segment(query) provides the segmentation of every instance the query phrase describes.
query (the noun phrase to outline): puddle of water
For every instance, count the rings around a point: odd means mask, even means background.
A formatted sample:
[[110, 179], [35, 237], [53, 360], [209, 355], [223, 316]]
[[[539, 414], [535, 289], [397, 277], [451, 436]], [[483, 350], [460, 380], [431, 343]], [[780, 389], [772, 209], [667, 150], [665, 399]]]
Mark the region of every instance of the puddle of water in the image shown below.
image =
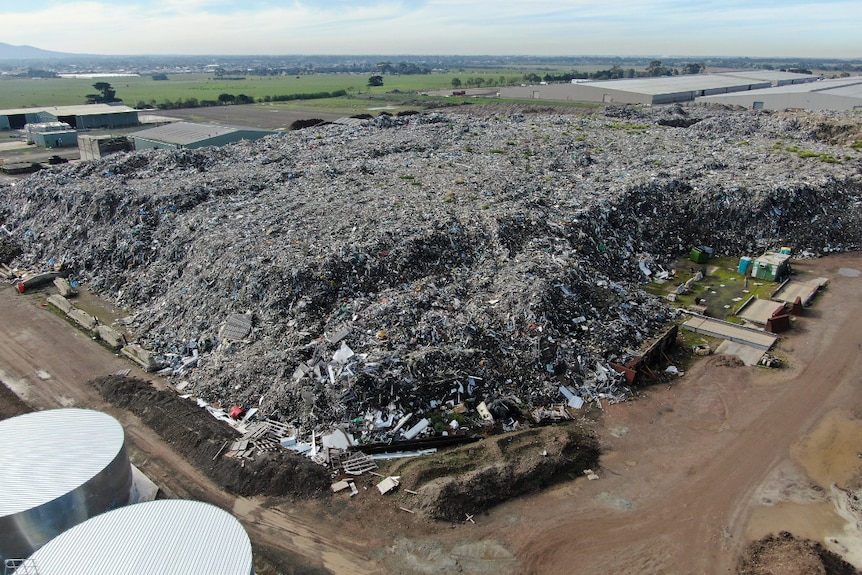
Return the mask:
[[829, 537], [843, 535], [846, 522], [837, 512], [833, 503], [829, 502], [808, 504], [782, 502], [772, 506], [764, 506], [754, 509], [747, 527], [747, 535], [750, 540], [757, 540], [767, 535], [777, 533], [781, 531], [788, 531], [799, 537], [807, 538], [816, 541], [823, 541]]
[[842, 276], [856, 278], [862, 276], [862, 271], [851, 268], [839, 268], [839, 272]]
[[862, 567], [862, 531], [858, 527], [859, 519], [847, 503], [845, 493], [832, 485], [846, 486], [859, 476], [862, 466], [862, 421], [853, 419], [839, 410], [835, 410], [822, 419], [812, 432], [799, 438], [791, 448], [791, 458], [802, 467], [808, 479], [821, 486], [824, 502], [805, 502], [805, 495], [815, 500], [818, 490], [805, 486], [804, 479], [785, 469], [777, 470], [773, 483], [763, 486], [760, 496], [763, 501], [775, 501], [775, 497], [784, 499], [775, 504], [755, 508], [746, 527], [746, 535], [752, 541], [773, 533], [787, 530], [796, 536], [820, 542], [857, 567]]
[[800, 438], [791, 448], [791, 455], [804, 469], [807, 475], [822, 487], [827, 489], [834, 483], [844, 487], [862, 472], [862, 459], [859, 454], [862, 450], [862, 421], [850, 419], [847, 415], [839, 411], [833, 411], [825, 417], [811, 433]]

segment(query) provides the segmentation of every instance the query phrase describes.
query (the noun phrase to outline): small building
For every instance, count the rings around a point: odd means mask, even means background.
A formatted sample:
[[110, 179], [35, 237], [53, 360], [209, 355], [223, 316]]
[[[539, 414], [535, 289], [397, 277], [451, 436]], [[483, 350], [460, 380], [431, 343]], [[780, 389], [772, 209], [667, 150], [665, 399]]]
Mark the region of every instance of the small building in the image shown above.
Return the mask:
[[71, 126], [64, 122], [41, 122], [39, 123], [29, 123], [24, 126], [24, 131], [26, 135], [26, 140], [27, 144], [35, 144], [35, 134], [39, 133], [56, 132], [60, 132], [70, 130]]
[[754, 260], [751, 266], [751, 277], [769, 281], [781, 281], [790, 275], [791, 271], [790, 262], [790, 255], [773, 252], [767, 252]]
[[255, 140], [278, 133], [274, 131], [252, 128], [235, 127], [215, 124], [208, 124], [185, 122], [175, 122], [137, 132], [130, 134], [136, 150], [147, 149], [191, 149], [212, 146], [219, 146], [238, 142], [244, 140]]
[[69, 130], [46, 132], [37, 132], [33, 134], [34, 139], [34, 143], [38, 146], [46, 148], [51, 148], [72, 147], [77, 146], [78, 138], [78, 134], [76, 130], [70, 129]]

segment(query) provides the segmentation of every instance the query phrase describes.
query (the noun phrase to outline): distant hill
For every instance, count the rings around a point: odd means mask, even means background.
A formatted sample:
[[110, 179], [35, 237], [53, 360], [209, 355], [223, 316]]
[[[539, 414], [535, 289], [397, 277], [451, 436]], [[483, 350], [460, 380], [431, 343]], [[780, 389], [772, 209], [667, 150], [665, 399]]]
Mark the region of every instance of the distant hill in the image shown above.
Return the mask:
[[23, 59], [46, 58], [55, 58], [71, 56], [74, 54], [46, 50], [26, 45], [16, 46], [0, 42], [0, 59]]

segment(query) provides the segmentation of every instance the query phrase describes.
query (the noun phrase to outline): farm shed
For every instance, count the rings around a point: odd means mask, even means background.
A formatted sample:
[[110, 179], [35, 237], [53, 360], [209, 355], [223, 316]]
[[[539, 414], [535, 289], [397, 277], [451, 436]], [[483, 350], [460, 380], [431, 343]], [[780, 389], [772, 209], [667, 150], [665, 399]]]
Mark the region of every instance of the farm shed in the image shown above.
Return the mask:
[[139, 124], [138, 114], [137, 110], [121, 104], [86, 104], [88, 105], [39, 107], [0, 110], [0, 129], [23, 129], [26, 124], [30, 124], [50, 122], [64, 122], [77, 129], [92, 128], [108, 128], [133, 126]]
[[211, 124], [203, 124], [187, 122], [177, 122], [148, 129], [130, 134], [137, 150], [152, 148], [166, 149], [199, 148], [209, 146], [219, 146], [246, 140], [255, 140], [278, 133], [273, 131], [251, 128], [245, 128]]

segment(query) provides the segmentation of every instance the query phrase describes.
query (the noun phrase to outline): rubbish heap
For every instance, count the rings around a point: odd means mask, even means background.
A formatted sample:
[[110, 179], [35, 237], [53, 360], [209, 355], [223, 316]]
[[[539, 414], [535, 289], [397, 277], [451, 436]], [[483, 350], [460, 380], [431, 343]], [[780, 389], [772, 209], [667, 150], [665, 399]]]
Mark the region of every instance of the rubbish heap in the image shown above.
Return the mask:
[[[51, 260], [62, 263], [73, 279], [129, 311], [124, 327], [180, 390], [213, 403], [258, 408], [262, 417], [292, 425], [305, 434], [341, 429], [359, 443], [390, 442], [455, 432], [465, 423], [516, 425], [522, 413], [539, 408], [542, 420], [586, 402], [621, 401], [631, 392], [609, 363], [626, 363], [676, 312], [639, 288], [648, 272], [667, 273], [672, 259], [696, 245], [714, 245], [717, 255], [755, 252], [755, 248], [786, 245], [815, 254], [860, 248], [860, 151], [820, 140], [815, 131], [785, 115], [694, 106], [652, 109], [612, 108], [592, 114], [528, 113], [522, 108], [485, 108], [457, 114], [430, 113], [321, 126], [219, 148], [126, 152], [95, 161], [53, 167], [0, 190], [0, 220], [17, 268], [41, 269]], [[837, 114], [822, 121], [852, 121]]]

